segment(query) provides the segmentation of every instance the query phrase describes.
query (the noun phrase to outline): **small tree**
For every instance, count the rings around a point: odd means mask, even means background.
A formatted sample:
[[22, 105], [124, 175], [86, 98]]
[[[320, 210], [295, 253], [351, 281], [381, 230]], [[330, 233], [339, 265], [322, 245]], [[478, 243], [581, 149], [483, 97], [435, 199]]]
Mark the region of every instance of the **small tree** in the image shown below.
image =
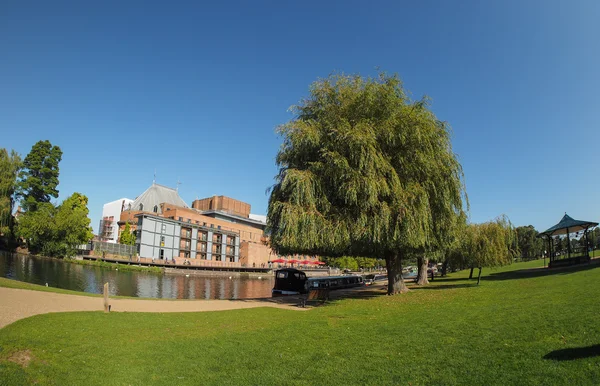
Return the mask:
[[494, 267], [509, 264], [511, 264], [516, 254], [514, 247], [514, 231], [510, 223], [506, 217], [502, 216], [493, 221], [480, 224], [468, 224], [461, 247], [463, 256], [471, 267], [471, 274], [474, 267], [479, 268], [479, 271], [477, 284], [480, 285], [481, 272], [483, 267]]
[[135, 245], [136, 239], [135, 235], [132, 233], [131, 228], [129, 222], [126, 222], [126, 224], [120, 236], [120, 243], [126, 245]]

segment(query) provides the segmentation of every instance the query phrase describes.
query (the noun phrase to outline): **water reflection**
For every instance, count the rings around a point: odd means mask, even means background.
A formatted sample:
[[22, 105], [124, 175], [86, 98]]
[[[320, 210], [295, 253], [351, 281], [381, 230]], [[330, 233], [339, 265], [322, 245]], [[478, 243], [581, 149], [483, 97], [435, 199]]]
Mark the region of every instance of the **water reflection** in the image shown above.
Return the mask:
[[26, 282], [60, 288], [93, 293], [102, 293], [104, 283], [108, 282], [111, 295], [153, 298], [192, 299], [236, 299], [270, 297], [274, 279], [269, 275], [261, 280], [257, 279], [218, 277], [187, 276], [182, 275], [119, 271], [99, 267], [71, 264], [58, 259], [52, 259], [12, 254], [0, 251], [0, 276]]

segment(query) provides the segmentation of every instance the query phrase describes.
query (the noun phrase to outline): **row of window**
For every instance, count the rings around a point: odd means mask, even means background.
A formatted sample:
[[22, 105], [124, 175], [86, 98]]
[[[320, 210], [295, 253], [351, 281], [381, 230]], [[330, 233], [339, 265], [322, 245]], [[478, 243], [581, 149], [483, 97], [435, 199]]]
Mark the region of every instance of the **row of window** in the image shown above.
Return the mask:
[[[235, 262], [235, 258], [232, 256], [225, 256], [225, 257], [219, 254], [213, 254], [212, 257], [213, 261], [218, 261]], [[190, 252], [188, 251], [180, 250], [179, 258], [180, 257], [181, 257], [189, 259], [190, 257]], [[198, 255], [197, 253], [197, 258], [201, 260], [205, 260], [207, 259], [207, 255], [203, 253], [199, 253]], [[164, 252], [161, 248], [161, 259], [162, 257]]]

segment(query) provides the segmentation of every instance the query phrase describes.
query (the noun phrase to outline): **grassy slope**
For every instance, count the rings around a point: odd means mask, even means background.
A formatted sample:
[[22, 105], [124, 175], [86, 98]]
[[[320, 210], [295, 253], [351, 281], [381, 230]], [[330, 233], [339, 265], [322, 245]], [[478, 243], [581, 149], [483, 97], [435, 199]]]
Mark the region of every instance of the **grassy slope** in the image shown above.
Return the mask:
[[98, 297], [103, 295], [97, 294], [76, 291], [58, 288], [52, 287], [47, 287], [40, 285], [34, 284], [6, 278], [0, 277], [0, 287], [23, 289], [34, 290], [38, 291], [59, 293], [76, 295]]
[[[511, 273], [514, 269], [542, 265], [541, 261], [532, 261], [495, 271], [485, 270], [481, 286], [476, 287], [464, 279], [468, 272], [457, 273], [444, 280], [437, 280], [428, 289], [417, 289], [404, 296], [343, 300], [304, 313], [268, 308], [195, 314], [78, 313], [48, 314], [25, 319], [0, 330], [0, 383], [15, 384], [31, 382], [62, 384], [146, 384], [151, 383], [180, 384], [438, 384], [594, 384], [600, 377], [600, 356], [564, 361], [547, 360], [541, 357], [555, 350], [600, 344], [598, 289], [600, 268], [561, 271], [550, 275], [526, 275]], [[33, 359], [28, 367], [24, 368], [5, 360], [20, 350], [29, 350]]]

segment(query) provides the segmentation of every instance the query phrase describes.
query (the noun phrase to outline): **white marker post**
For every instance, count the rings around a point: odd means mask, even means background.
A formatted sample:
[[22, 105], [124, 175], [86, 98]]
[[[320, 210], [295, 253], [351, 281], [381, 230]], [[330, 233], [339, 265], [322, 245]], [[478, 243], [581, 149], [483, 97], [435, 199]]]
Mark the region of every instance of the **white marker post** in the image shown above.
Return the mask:
[[104, 293], [104, 312], [107, 313], [109, 312], [108, 293], [109, 285], [110, 284], [106, 283], [104, 285], [103, 295]]

